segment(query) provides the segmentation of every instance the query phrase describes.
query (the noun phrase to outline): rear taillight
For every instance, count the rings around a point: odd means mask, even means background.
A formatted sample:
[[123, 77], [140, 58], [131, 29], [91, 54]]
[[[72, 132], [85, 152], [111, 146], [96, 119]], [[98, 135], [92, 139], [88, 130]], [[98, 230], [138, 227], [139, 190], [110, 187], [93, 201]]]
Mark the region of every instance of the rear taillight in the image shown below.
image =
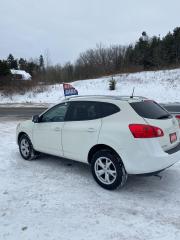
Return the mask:
[[175, 116], [179, 123], [179, 128], [180, 126], [180, 115], [177, 115]]
[[160, 137], [164, 136], [163, 130], [157, 127], [149, 125], [141, 124], [131, 124], [130, 123], [129, 128], [131, 132], [135, 139], [136, 138], [153, 138]]
[[179, 120], [180, 120], [180, 115], [176, 115], [175, 117]]

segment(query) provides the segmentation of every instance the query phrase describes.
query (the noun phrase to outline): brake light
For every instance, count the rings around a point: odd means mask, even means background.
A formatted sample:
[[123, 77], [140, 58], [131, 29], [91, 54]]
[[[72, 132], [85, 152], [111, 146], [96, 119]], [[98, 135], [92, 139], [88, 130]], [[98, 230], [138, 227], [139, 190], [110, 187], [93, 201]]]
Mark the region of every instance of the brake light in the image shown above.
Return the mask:
[[180, 120], [180, 115], [176, 115], [175, 117], [179, 120]]
[[160, 137], [164, 136], [164, 134], [163, 130], [157, 127], [149, 125], [141, 124], [131, 124], [130, 123], [129, 128], [131, 132], [135, 139], [136, 138], [153, 138]]
[[178, 121], [179, 125], [180, 128], [180, 115], [177, 115], [175, 116]]

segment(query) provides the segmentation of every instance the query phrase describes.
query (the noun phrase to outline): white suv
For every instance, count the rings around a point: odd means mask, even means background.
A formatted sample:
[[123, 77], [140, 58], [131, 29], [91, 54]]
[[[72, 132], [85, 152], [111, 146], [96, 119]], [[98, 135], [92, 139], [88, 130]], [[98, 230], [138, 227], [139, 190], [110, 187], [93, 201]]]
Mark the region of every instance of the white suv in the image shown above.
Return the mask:
[[125, 184], [128, 174], [155, 174], [169, 167], [180, 160], [180, 138], [178, 121], [163, 108], [155, 102], [141, 97], [132, 97], [96, 96], [83, 96], [79, 97], [73, 97], [69, 98], [47, 110], [39, 116], [34, 116], [32, 120], [25, 121], [17, 126], [17, 141], [22, 157], [27, 160], [31, 160], [41, 152], [58, 156], [90, 164], [93, 175], [98, 184], [107, 189], [114, 189]]

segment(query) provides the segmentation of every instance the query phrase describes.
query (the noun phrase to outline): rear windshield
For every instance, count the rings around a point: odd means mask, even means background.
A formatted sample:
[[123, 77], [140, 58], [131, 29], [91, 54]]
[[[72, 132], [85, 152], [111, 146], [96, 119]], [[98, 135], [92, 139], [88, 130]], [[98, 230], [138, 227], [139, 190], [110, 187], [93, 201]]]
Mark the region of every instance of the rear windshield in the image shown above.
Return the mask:
[[160, 105], [153, 101], [145, 101], [141, 102], [138, 102], [130, 103], [131, 107], [135, 110], [137, 114], [144, 118], [153, 119], [163, 119], [172, 118], [172, 116], [163, 108]]

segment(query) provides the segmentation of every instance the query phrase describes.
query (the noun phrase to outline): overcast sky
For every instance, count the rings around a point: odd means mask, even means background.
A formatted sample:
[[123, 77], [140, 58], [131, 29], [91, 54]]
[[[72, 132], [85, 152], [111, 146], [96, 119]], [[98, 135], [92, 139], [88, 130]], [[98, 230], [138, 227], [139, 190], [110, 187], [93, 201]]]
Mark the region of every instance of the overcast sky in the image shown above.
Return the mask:
[[89, 48], [95, 47], [98, 42], [106, 45], [116, 44], [120, 44], [124, 45], [135, 42], [143, 31], [147, 32], [149, 36], [156, 35], [164, 35], [170, 30], [172, 31], [175, 27], [180, 26], [180, 17], [179, 13], [180, 7], [180, 0], [124, 0], [126, 1], [118, 0], [0, 0], [0, 58], [6, 58], [10, 52], [17, 58], [22, 57], [29, 59], [31, 57], [36, 57], [44, 53], [48, 49], [52, 63], [63, 63], [69, 60], [73, 61], [77, 58], [79, 53]]

